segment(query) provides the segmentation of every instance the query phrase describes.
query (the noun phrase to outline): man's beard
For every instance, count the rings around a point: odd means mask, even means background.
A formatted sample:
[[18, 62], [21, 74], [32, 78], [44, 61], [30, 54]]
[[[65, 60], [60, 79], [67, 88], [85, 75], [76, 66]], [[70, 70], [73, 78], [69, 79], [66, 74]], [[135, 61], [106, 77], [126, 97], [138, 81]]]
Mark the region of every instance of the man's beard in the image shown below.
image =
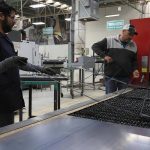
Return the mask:
[[12, 29], [10, 26], [9, 24], [8, 26], [8, 23], [6, 19], [2, 21], [2, 28], [4, 32], [5, 33], [7, 33], [13, 30]]

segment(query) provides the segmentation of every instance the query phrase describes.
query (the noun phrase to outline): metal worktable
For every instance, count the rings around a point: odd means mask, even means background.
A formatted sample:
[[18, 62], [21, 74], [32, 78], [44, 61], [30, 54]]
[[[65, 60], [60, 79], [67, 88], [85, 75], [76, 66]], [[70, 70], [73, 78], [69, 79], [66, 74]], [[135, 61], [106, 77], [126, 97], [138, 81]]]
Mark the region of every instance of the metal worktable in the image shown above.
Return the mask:
[[[24, 121], [24, 122], [1, 128], [0, 131], [0, 150], [13, 150], [11, 149], [18, 150], [84, 150], [82, 149], [89, 150], [146, 150], [150, 150], [150, 129], [130, 126], [121, 125], [113, 123], [103, 122], [95, 120], [88, 119], [69, 116], [65, 114], [80, 108], [88, 105], [92, 105], [93, 101], [88, 101], [70, 108], [56, 111], [53, 113], [51, 113]], [[100, 100], [101, 101], [105, 99], [103, 96]]]
[[[54, 110], [60, 109], [60, 82], [61, 81], [67, 80], [67, 77], [55, 76], [50, 77], [48, 76], [21, 76], [21, 85], [24, 86], [28, 86], [29, 88], [29, 110], [28, 112], [29, 118], [32, 118], [32, 87], [36, 85], [54, 85]], [[22, 117], [20, 117], [20, 121], [22, 121]]]

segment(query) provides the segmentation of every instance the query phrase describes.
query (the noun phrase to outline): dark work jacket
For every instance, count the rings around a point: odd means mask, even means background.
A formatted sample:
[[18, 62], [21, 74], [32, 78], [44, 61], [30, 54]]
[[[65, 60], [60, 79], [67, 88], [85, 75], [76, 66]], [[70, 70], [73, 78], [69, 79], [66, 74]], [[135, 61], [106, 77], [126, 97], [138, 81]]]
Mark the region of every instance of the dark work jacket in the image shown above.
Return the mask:
[[113, 77], [127, 77], [129, 78], [131, 74], [134, 70], [138, 68], [137, 61], [137, 49], [136, 44], [132, 41], [128, 42], [125, 46], [123, 45], [122, 44], [118, 36], [115, 37], [105, 38], [101, 41], [94, 44], [93, 44], [92, 48], [95, 53], [103, 58], [106, 56], [110, 56], [112, 58], [112, 62], [110, 63], [105, 63], [105, 65], [104, 72], [106, 76]]
[[[23, 108], [25, 106], [24, 103], [24, 102], [21, 89], [20, 86], [20, 81], [19, 72], [18, 68], [11, 68], [13, 69], [9, 69], [9, 70], [2, 73], [0, 73], [0, 113], [7, 112], [12, 112], [19, 109]], [[9, 57], [16, 55], [15, 52], [13, 44], [6, 35], [4, 35], [0, 33], [0, 61], [1, 61]]]

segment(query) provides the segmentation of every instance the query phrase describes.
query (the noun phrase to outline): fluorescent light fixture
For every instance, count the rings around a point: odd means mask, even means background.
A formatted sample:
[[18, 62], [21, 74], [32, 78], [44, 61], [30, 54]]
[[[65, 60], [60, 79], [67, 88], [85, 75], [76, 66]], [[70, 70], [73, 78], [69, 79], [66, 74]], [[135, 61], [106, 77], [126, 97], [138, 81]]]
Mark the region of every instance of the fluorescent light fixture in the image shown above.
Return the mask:
[[60, 7], [60, 9], [64, 9], [68, 7], [68, 5], [64, 4], [63, 3]]
[[72, 10], [72, 7], [71, 6], [67, 9]]
[[66, 21], [71, 21], [71, 18], [65, 18]]
[[113, 17], [120, 16], [120, 14], [116, 14], [112, 15], [107, 15], [104, 17], [110, 18], [108, 17]]
[[41, 3], [42, 4], [38, 4], [30, 5], [30, 7], [35, 8], [46, 7], [46, 5]]
[[52, 0], [47, 0], [46, 3], [47, 4], [51, 4], [55, 2]]
[[16, 13], [15, 18], [20, 18], [20, 16], [21, 15], [17, 14]]
[[31, 24], [36, 25], [44, 25], [46, 23], [42, 22], [34, 22]]
[[55, 2], [53, 6], [56, 7], [60, 6], [62, 4], [59, 2]]
[[68, 8], [64, 8], [64, 10], [69, 11], [73, 10], [72, 9], [72, 7], [66, 7]]
[[40, 2], [44, 0], [31, 0], [35, 2]]
[[122, 7], [120, 5], [118, 8], [118, 11], [121, 11], [122, 9]]

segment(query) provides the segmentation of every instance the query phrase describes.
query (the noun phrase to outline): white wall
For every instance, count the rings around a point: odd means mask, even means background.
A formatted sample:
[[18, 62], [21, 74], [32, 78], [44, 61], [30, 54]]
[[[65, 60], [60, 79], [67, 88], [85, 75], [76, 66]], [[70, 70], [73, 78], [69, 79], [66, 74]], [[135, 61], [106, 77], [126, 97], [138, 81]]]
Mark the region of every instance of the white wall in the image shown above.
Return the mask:
[[60, 45], [39, 45], [39, 51], [45, 58], [45, 56], [50, 59], [58, 59], [59, 57], [64, 58], [64, 57], [68, 57], [68, 44], [64, 44]]
[[150, 18], [150, 2], [147, 2], [147, 4], [144, 9], [145, 10], [145, 14], [144, 17], [146, 18]]
[[[116, 20], [124, 20], [126, 25], [132, 19], [137, 19], [141, 17], [141, 13], [136, 10], [128, 6], [124, 5], [125, 6], [121, 6], [122, 8], [121, 12], [118, 12], [118, 6], [113, 7], [101, 8], [100, 9], [100, 19], [99, 21], [87, 22], [86, 25], [86, 48], [89, 48], [90, 50], [90, 55], [92, 55], [92, 51], [91, 48], [92, 44], [101, 40], [105, 37], [119, 34], [120, 32], [120, 30], [116, 30], [108, 31], [106, 28], [106, 23], [107, 21]], [[106, 19], [105, 15], [115, 14], [119, 14], [118, 13], [121, 15], [119, 17], [107, 18]], [[141, 10], [141, 7], [140, 8]]]

